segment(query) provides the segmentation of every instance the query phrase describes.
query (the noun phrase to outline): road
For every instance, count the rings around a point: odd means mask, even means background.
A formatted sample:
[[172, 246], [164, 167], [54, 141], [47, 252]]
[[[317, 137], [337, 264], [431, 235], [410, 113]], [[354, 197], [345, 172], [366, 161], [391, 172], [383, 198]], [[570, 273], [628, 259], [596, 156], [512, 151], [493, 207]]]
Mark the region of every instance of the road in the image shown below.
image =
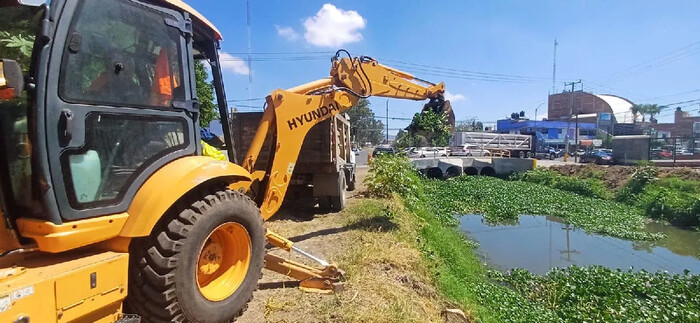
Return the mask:
[[365, 148], [360, 151], [359, 155], [356, 155], [356, 165], [358, 166], [362, 166], [367, 165], [367, 161], [368, 157], [372, 150], [368, 148]]

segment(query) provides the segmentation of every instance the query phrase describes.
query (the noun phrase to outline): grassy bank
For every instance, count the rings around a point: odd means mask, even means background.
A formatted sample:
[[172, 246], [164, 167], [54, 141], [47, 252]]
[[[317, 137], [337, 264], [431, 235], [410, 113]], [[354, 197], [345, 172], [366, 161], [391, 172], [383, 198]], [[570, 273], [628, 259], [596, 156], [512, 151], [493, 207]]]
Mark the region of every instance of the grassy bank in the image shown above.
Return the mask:
[[[629, 207], [620, 203], [588, 197], [534, 183], [506, 181], [492, 178], [466, 177], [448, 181], [434, 181], [421, 179], [411, 170], [407, 161], [396, 158], [388, 157], [375, 160], [368, 178], [370, 193], [388, 197], [393, 193], [400, 194], [402, 198], [393, 200], [396, 218], [411, 224], [413, 229], [400, 238], [422, 252], [422, 260], [439, 294], [462, 308], [478, 321], [489, 322], [634, 321], [673, 321], [684, 322], [700, 320], [700, 279], [694, 275], [649, 274], [644, 272], [624, 272], [592, 267], [555, 270], [544, 276], [536, 276], [524, 270], [502, 273], [489, 270], [475, 253], [475, 243], [469, 241], [455, 226], [454, 214], [483, 213], [494, 220], [513, 219], [519, 214], [535, 214], [558, 215], [588, 230], [627, 238], [648, 239], [655, 237], [640, 231], [644, 216], [638, 212], [629, 212]], [[392, 191], [403, 178], [416, 185], [396, 192]], [[385, 171], [384, 166], [391, 167], [394, 171]], [[585, 215], [591, 212], [596, 216]]]
[[[662, 172], [654, 166], [642, 165], [632, 169], [628, 167], [615, 176], [607, 178], [603, 170], [588, 166], [582, 166], [576, 170], [567, 169], [572, 175], [562, 175], [560, 170], [538, 169], [511, 177], [511, 180], [538, 184], [588, 197], [603, 200], [613, 200], [633, 207], [635, 213], [640, 213], [646, 217], [684, 227], [700, 227], [700, 181], [688, 177], [688, 171], [675, 173], [667, 171]], [[605, 179], [613, 179], [606, 182]]]

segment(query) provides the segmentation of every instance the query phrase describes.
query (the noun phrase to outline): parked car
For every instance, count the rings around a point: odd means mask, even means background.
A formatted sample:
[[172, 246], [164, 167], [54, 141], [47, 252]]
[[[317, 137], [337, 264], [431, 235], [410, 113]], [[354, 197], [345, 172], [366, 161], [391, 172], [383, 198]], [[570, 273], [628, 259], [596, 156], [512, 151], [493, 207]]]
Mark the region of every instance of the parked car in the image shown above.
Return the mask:
[[652, 159], [666, 159], [674, 157], [672, 152], [665, 149], [653, 149], [651, 152]]
[[684, 148], [677, 151], [677, 155], [690, 156], [694, 155], [693, 154], [692, 150], [685, 148]]
[[579, 157], [579, 161], [582, 163], [592, 162], [599, 165], [606, 164], [611, 165], [615, 163], [612, 155], [602, 150], [591, 150], [593, 151], [588, 151], [583, 154]]
[[355, 148], [352, 148], [352, 152], [356, 155], [359, 155], [360, 151], [357, 147], [353, 147]]
[[438, 157], [442, 157], [447, 156], [447, 149], [443, 147], [423, 147], [415, 148], [415, 147], [408, 151], [408, 157], [413, 158]]
[[376, 147], [373, 152], [372, 155], [372, 157], [377, 157], [384, 154], [396, 154], [396, 150], [392, 147]]
[[480, 148], [479, 146], [468, 144], [451, 148], [449, 155], [454, 156], [473, 156], [477, 157], [484, 156], [490, 156], [490, 152], [488, 150]]

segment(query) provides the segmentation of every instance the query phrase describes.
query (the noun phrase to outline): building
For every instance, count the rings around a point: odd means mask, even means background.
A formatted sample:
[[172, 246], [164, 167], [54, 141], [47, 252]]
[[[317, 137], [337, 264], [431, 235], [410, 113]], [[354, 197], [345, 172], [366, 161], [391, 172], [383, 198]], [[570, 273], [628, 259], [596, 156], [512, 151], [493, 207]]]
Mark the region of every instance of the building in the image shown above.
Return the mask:
[[[550, 146], [563, 148], [566, 143], [566, 138], [567, 128], [569, 128], [570, 145], [576, 145], [575, 141], [576, 137], [575, 132], [576, 126], [575, 122], [571, 122], [570, 127], [568, 121], [553, 121], [551, 120], [539, 121], [523, 119], [505, 119], [497, 121], [497, 133], [520, 134], [532, 134], [536, 131], [541, 133], [544, 136], [546, 144]], [[596, 137], [597, 127], [596, 123], [584, 122], [579, 122], [578, 126], [579, 130], [579, 134], [578, 139], [584, 144], [592, 145]], [[595, 142], [596, 147], [600, 145], [600, 140]]]
[[688, 137], [700, 135], [700, 116], [690, 116], [689, 112], [683, 111], [680, 107], [675, 110], [674, 123], [653, 123], [649, 125], [649, 127], [652, 133], [656, 133], [656, 137], [662, 138], [679, 137]]
[[637, 122], [641, 120], [641, 116], [636, 115], [632, 112], [633, 102], [619, 96], [604, 94], [599, 95], [581, 91], [576, 91], [572, 92], [564, 92], [550, 95], [548, 101], [548, 119], [553, 121], [557, 120], [561, 121], [570, 119], [574, 120], [578, 115], [579, 122], [595, 124], [597, 128], [602, 130], [609, 134], [620, 135], [641, 134], [641, 128], [637, 127]]

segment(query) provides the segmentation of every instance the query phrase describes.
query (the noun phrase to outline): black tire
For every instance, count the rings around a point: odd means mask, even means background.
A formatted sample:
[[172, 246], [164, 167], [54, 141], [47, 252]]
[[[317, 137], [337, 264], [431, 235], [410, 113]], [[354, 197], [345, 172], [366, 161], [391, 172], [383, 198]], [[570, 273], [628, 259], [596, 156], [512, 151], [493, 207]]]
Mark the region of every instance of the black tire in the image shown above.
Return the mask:
[[354, 191], [356, 188], [356, 180], [354, 177], [353, 180], [348, 183], [347, 187], [347, 191]]
[[338, 179], [338, 189], [337, 196], [331, 196], [330, 198], [331, 206], [331, 210], [335, 212], [340, 212], [345, 208], [346, 202], [346, 192], [345, 177], [343, 173], [341, 172]]
[[550, 154], [549, 157], [550, 160], [554, 160], [555, 159], [555, 155], [554, 154]]
[[525, 158], [525, 152], [523, 151], [519, 151], [518, 156], [520, 158]]
[[[264, 263], [265, 249], [265, 227], [258, 207], [250, 198], [238, 192], [230, 190], [221, 190], [213, 193], [189, 205], [182, 202], [169, 212], [148, 237], [132, 241], [130, 248], [129, 291], [125, 304], [128, 311], [139, 314], [144, 322], [229, 322], [242, 314], [251, 298], [261, 276]], [[213, 230], [225, 223], [234, 222], [244, 227], [250, 239], [251, 250], [249, 267], [243, 280], [234, 293], [220, 301], [210, 301], [199, 292], [196, 273], [199, 254], [202, 246]]]
[[319, 210], [320, 209], [325, 212], [330, 210], [331, 208], [331, 203], [330, 196], [320, 196], [316, 199], [318, 199]]

